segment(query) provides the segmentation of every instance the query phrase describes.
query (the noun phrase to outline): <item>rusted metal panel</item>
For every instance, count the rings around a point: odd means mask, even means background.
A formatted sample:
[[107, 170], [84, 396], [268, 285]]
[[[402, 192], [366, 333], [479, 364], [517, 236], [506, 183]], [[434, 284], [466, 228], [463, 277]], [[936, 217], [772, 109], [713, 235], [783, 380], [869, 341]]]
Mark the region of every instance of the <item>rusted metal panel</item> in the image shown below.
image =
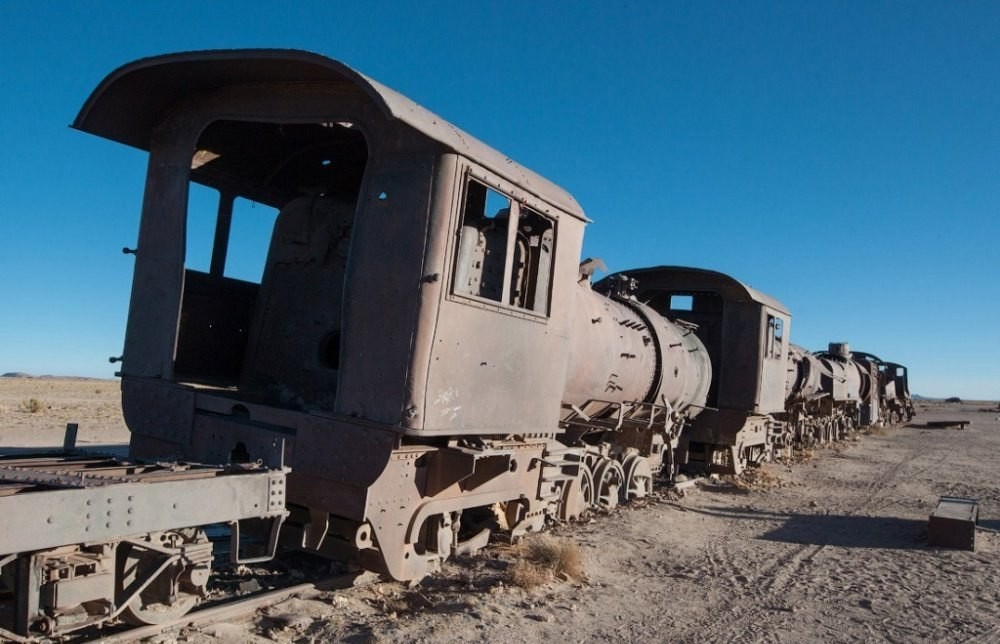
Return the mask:
[[146, 150], [150, 148], [151, 133], [174, 104], [191, 96], [212, 91], [222, 86], [283, 81], [324, 83], [350, 91], [361, 91], [387, 117], [395, 119], [455, 152], [478, 160], [493, 171], [532, 193], [549, 201], [576, 218], [585, 219], [583, 212], [573, 197], [567, 192], [402, 95], [339, 62], [311, 52], [295, 50], [254, 49], [189, 52], [147, 58], [127, 64], [109, 74], [88, 99], [73, 124], [74, 128]]
[[[98, 542], [156, 531], [260, 517], [279, 517], [285, 514], [285, 471], [263, 470], [228, 475], [221, 468], [204, 468], [200, 477], [184, 480], [151, 481], [136, 475], [130, 482], [118, 476], [110, 480], [27, 471], [26, 482], [64, 487], [78, 478], [73, 488], [32, 492], [0, 497], [0, 516], [17, 518], [0, 522], [0, 554], [39, 550], [82, 541]], [[9, 462], [5, 469], [17, 470], [17, 460]], [[0, 480], [8, 479], [0, 471]]]
[[952, 548], [974, 551], [976, 546], [976, 527], [978, 523], [979, 509], [977, 500], [965, 497], [945, 497], [940, 498], [939, 502], [934, 512], [930, 515], [928, 527], [928, 544], [935, 547]]
[[[448, 177], [440, 177], [438, 186], [451, 185], [447, 201], [439, 196], [435, 206], [449, 205], [445, 229], [432, 229], [445, 246], [435, 246], [425, 262], [424, 275], [439, 275], [423, 283], [420, 322], [414, 344], [422, 353], [415, 353], [409, 382], [414, 395], [410, 408], [414, 418], [405, 420], [407, 431], [426, 434], [520, 432], [551, 432], [555, 429], [565, 380], [571, 322], [576, 312], [574, 298], [583, 224], [547, 203], [543, 202], [465, 159], [457, 161]], [[465, 203], [470, 184], [488, 187], [516, 208], [515, 219], [535, 212], [555, 230], [554, 262], [543, 273], [551, 276], [551, 292], [539, 310], [509, 299], [511, 289], [493, 299], [470, 292], [460, 284], [463, 265], [459, 232], [464, 230]], [[500, 271], [513, 273], [513, 255], [504, 257], [506, 265]], [[505, 231], [509, 243], [517, 227]], [[517, 414], [510, 413], [512, 401], [516, 401]], [[435, 295], [440, 303], [427, 301]], [[437, 257], [442, 263], [429, 263]], [[479, 229], [471, 232], [478, 238]]]

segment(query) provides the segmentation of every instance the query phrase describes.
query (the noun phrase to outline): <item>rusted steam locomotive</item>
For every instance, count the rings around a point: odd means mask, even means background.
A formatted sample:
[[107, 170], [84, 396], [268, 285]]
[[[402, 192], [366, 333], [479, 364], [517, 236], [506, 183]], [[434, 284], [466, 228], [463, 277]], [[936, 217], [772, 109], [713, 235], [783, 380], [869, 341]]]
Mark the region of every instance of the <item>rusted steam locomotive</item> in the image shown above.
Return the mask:
[[[246, 50], [178, 54], [137, 61], [109, 74], [84, 105], [73, 127], [150, 153], [137, 249], [133, 285], [121, 370], [123, 410], [131, 435], [128, 460], [70, 455], [0, 460], [0, 578], [15, 601], [2, 635], [54, 635], [117, 618], [153, 624], [185, 613], [204, 595], [213, 556], [206, 525], [229, 524], [235, 561], [272, 557], [279, 541], [301, 548], [350, 554], [366, 567], [402, 580], [420, 579], [453, 553], [474, 551], [499, 527], [514, 536], [649, 493], [655, 475], [671, 476], [683, 465], [728, 472], [765, 459], [811, 431], [816, 392], [796, 383], [791, 400], [810, 403], [785, 411], [790, 315], [780, 303], [717, 272], [663, 267], [616, 274], [591, 287], [594, 262], [579, 263], [586, 216], [569, 194], [407, 99], [339, 62], [297, 50]], [[259, 278], [236, 277], [232, 263], [245, 221], [264, 218], [268, 234], [259, 248]], [[204, 266], [197, 265], [191, 229], [208, 222], [214, 242]], [[881, 415], [905, 413], [905, 369]], [[860, 361], [888, 373], [897, 367], [865, 355]], [[207, 193], [215, 198], [210, 218], [198, 209]]]
[[715, 370], [707, 396], [706, 410], [691, 418], [680, 442], [676, 460], [692, 471], [738, 475], [745, 467], [769, 460], [793, 446], [842, 440], [852, 431], [876, 425], [893, 425], [908, 421], [915, 415], [908, 388], [907, 368], [866, 353], [850, 352], [846, 343], [831, 343], [827, 352], [811, 353], [789, 342], [791, 317], [784, 304], [724, 274], [697, 268], [660, 267], [632, 270], [609, 276], [594, 286], [596, 290], [612, 296], [627, 284], [628, 296], [645, 303], [658, 314], [677, 323], [687, 323], [705, 347]]
[[915, 414], [908, 388], [907, 368], [902, 365], [886, 362], [871, 354], [850, 351], [846, 343], [831, 343], [827, 352], [811, 353], [795, 345], [791, 347], [786, 393], [786, 413], [781, 417], [791, 425], [794, 440], [801, 444], [824, 443], [845, 438], [850, 431], [860, 428], [879, 425], [894, 425], [910, 421]]

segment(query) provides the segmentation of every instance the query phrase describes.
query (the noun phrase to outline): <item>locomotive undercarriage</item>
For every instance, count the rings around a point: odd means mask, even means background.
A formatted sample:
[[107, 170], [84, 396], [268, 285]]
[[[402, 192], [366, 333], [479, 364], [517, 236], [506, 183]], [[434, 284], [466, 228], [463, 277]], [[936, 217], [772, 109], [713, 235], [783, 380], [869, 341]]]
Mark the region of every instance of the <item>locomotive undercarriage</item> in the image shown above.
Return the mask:
[[607, 441], [595, 444], [579, 440], [568, 446], [552, 435], [534, 438], [516, 437], [452, 441], [446, 446], [408, 445], [395, 448], [381, 474], [366, 490], [364, 520], [353, 520], [313, 509], [294, 511], [289, 523], [297, 545], [340, 557], [356, 557], [364, 567], [403, 581], [418, 580], [437, 570], [451, 555], [472, 553], [486, 546], [492, 533], [502, 532], [512, 541], [527, 533], [542, 530], [547, 522], [577, 520], [590, 509], [610, 510], [625, 501], [646, 496], [652, 489], [652, 461], [660, 462], [660, 451], [653, 460], [639, 454], [638, 449]]
[[908, 399], [901, 401], [897, 399], [890, 399], [881, 407], [881, 417], [887, 419], [888, 424], [892, 426], [899, 425], [910, 422], [915, 414], [912, 402]]
[[396, 446], [378, 479], [367, 487], [363, 520], [351, 520], [321, 511], [301, 509], [289, 519], [298, 544], [323, 552], [355, 555], [366, 568], [388, 574], [399, 581], [418, 580], [438, 569], [450, 555], [471, 553], [486, 545], [492, 532], [502, 531], [513, 540], [528, 532], [541, 530], [548, 522], [577, 520], [590, 509], [611, 510], [624, 502], [645, 497], [652, 491], [653, 478], [665, 471], [671, 480], [675, 472], [674, 455], [683, 418], [666, 407], [644, 403], [611, 404], [592, 400], [583, 407], [603, 409], [602, 419], [590, 416], [582, 409], [574, 408], [563, 423], [563, 435], [490, 437], [447, 441], [447, 445], [415, 444]]
[[481, 516], [496, 508], [502, 508], [504, 520], [512, 535], [541, 529], [547, 516], [555, 516], [565, 479], [552, 480], [553, 475], [566, 477], [563, 467], [546, 464], [548, 439], [454, 442], [445, 447], [414, 445], [395, 449], [382, 473], [368, 489], [364, 524], [370, 527], [370, 537], [354, 539], [362, 562], [368, 568], [384, 572], [398, 580], [417, 580], [433, 572], [452, 554], [476, 551], [487, 543], [491, 526], [487, 524], [468, 536], [472, 523], [467, 519], [463, 530], [462, 516]]
[[788, 411], [781, 416], [793, 429], [794, 440], [798, 445], [806, 447], [817, 445], [823, 445], [843, 440], [859, 427], [859, 409], [857, 403], [835, 404], [827, 397], [790, 403]]
[[739, 475], [748, 467], [753, 467], [772, 460], [790, 449], [792, 438], [787, 424], [768, 414], [753, 414], [732, 410], [715, 410], [709, 409], [702, 412], [695, 420], [692, 426], [682, 434], [678, 451], [678, 460], [688, 472], [704, 474]]
[[0, 458], [0, 515], [6, 518], [0, 526], [0, 541], [5, 547], [0, 560], [0, 637], [15, 640], [37, 636], [54, 637], [118, 618], [134, 625], [161, 623], [185, 614], [204, 596], [212, 562], [213, 546], [202, 528], [208, 524], [230, 523], [234, 537], [232, 559], [242, 562], [238, 540], [240, 522], [263, 520], [271, 537], [263, 554], [270, 557], [285, 515], [285, 470], [252, 465], [216, 467], [179, 463], [144, 464], [105, 456], [50, 453]]
[[567, 444], [583, 447], [584, 453], [581, 481], [587, 506], [604, 509], [612, 509], [621, 503], [645, 497], [652, 491], [654, 477], [662, 476], [672, 483], [677, 472], [676, 457], [679, 436], [685, 420], [684, 414], [675, 412], [671, 407], [640, 402], [614, 403], [598, 400], [590, 400], [581, 408], [564, 403], [566, 415], [562, 424], [566, 431], [562, 438]]

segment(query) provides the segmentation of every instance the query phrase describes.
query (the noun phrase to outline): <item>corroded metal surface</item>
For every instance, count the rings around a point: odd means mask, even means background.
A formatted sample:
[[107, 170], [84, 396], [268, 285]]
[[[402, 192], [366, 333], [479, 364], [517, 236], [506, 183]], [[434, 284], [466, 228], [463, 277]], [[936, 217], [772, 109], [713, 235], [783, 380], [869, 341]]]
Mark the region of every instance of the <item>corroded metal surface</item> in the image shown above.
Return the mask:
[[928, 544], [935, 547], [953, 548], [974, 551], [976, 547], [976, 531], [979, 514], [978, 500], [970, 498], [945, 496], [940, 498], [938, 504], [929, 519], [928, 528]]

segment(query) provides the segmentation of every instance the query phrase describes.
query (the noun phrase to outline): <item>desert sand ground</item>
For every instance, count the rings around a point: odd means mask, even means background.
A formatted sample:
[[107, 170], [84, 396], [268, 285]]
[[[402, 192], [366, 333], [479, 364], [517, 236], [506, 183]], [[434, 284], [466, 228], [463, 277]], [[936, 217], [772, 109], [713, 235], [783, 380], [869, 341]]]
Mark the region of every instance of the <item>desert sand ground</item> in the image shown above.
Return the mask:
[[[586, 580], [560, 579], [529, 590], [511, 584], [509, 573], [518, 551], [495, 545], [479, 556], [448, 563], [442, 573], [413, 588], [376, 580], [362, 586], [322, 593], [315, 599], [296, 598], [274, 605], [245, 622], [220, 624], [160, 635], [153, 642], [355, 642], [636, 641], [693, 642], [1000, 642], [1000, 506], [1000, 413], [996, 402], [958, 404], [918, 403], [918, 416], [910, 426], [884, 430], [783, 463], [765, 465], [749, 490], [725, 481], [703, 481], [683, 495], [664, 492], [641, 504], [551, 532], [578, 545]], [[0, 378], [0, 446], [60, 444], [65, 422], [80, 422], [80, 446], [108, 444], [128, 439], [119, 415], [116, 382]], [[926, 545], [927, 519], [941, 495], [971, 496], [980, 500], [980, 527], [976, 552], [936, 549]], [[965, 430], [927, 428], [924, 422], [945, 419], [972, 421]], [[39, 411], [27, 412], [31, 397], [44, 403]]]

